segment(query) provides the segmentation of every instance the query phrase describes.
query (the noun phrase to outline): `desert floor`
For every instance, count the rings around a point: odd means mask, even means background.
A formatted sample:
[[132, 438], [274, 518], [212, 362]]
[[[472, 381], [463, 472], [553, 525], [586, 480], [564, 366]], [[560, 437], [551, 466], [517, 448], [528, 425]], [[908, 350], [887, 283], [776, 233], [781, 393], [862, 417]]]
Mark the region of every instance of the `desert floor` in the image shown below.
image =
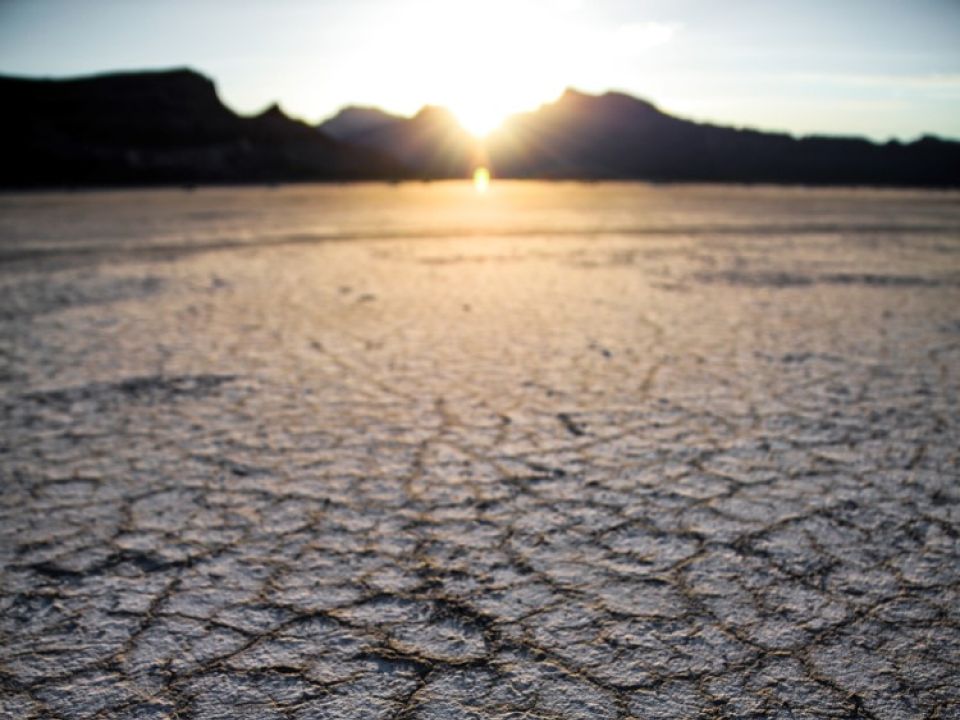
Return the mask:
[[1, 196], [0, 214], [0, 716], [14, 718], [575, 718], [803, 717], [960, 718], [960, 194], [921, 192], [496, 183], [481, 197], [466, 184], [177, 190]]

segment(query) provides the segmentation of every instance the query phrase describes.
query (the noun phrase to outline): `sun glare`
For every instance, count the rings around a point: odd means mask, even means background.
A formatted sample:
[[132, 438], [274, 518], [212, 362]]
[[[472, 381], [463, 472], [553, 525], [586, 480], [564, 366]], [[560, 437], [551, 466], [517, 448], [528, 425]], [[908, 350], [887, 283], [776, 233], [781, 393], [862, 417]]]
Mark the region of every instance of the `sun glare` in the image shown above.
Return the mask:
[[[540, 104], [552, 100], [580, 76], [575, 70], [582, 69], [583, 59], [570, 50], [579, 29], [578, 0], [485, 0], [481, 3], [443, 0], [409, 0], [405, 3], [385, 4], [385, 16], [371, 29], [349, 74], [351, 95], [361, 89], [379, 105], [402, 114], [414, 114], [425, 104], [443, 106], [453, 113], [463, 128], [480, 140], [486, 137], [513, 114], [533, 110]], [[465, 42], [464, 28], [475, 41]]]
[[498, 128], [508, 116], [520, 109], [516, 107], [498, 107], [493, 104], [483, 102], [467, 103], [461, 101], [456, 103], [451, 109], [461, 126], [477, 139], [482, 139]]
[[475, 169], [473, 177], [474, 187], [477, 193], [485, 193], [489, 187], [490, 179], [490, 175], [489, 170], [485, 167], [479, 167]]

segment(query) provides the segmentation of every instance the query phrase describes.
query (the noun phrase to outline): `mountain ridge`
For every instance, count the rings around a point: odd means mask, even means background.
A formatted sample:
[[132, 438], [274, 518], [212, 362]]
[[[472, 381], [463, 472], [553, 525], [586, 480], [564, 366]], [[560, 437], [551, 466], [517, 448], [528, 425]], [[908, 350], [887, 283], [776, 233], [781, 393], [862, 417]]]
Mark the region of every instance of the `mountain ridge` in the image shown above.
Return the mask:
[[649, 102], [618, 92], [594, 95], [572, 91], [532, 112], [512, 116], [488, 141], [491, 163], [500, 174], [512, 177], [543, 177], [593, 179], [641, 179], [667, 181], [764, 182], [778, 183], [953, 186], [960, 184], [960, 143], [927, 136], [913, 142], [877, 144], [863, 138], [827, 136], [796, 137], [786, 134], [700, 123], [666, 114]]
[[960, 143], [927, 135], [909, 143], [894, 141], [880, 144], [861, 138], [816, 135], [803, 137], [691, 121], [670, 115], [648, 101], [614, 90], [595, 96], [569, 87], [558, 99], [529, 112], [513, 115], [481, 143], [464, 130], [446, 108], [427, 105], [411, 117], [396, 116], [377, 108], [349, 106], [316, 127], [290, 117], [275, 102], [257, 115], [240, 116], [222, 103], [211, 79], [188, 68], [115, 73], [60, 80], [0, 76], [0, 92], [7, 110], [0, 116], [0, 142], [5, 142], [5, 162], [0, 168], [0, 187], [27, 187], [466, 178], [479, 165], [488, 166], [496, 177], [526, 179], [617, 180], [960, 187]]
[[0, 97], [4, 97], [7, 110], [0, 116], [0, 142], [4, 143], [5, 162], [0, 166], [0, 186], [19, 187], [258, 182], [276, 182], [292, 180], [355, 180], [405, 177], [407, 171], [396, 161], [373, 150], [344, 144], [285, 114], [276, 103], [254, 116], [239, 116], [221, 102], [212, 79], [184, 67], [169, 70], [116, 73], [61, 80], [35, 79], [0, 76]]
[[[557, 100], [512, 116], [486, 138], [481, 147], [461, 129], [459, 133], [434, 126], [432, 139], [423, 117], [440, 113], [434, 106], [426, 106], [410, 118], [395, 117], [375, 130], [346, 134], [347, 141], [393, 154], [420, 177], [466, 177], [476, 164], [489, 165], [495, 175], [504, 178], [594, 180], [645, 180], [671, 182], [713, 182], [952, 187], [960, 186], [960, 142], [925, 135], [909, 143], [893, 140], [880, 144], [862, 137], [818, 134], [802, 136], [688, 120], [668, 114], [651, 102], [617, 90], [593, 95], [568, 87]], [[437, 154], [445, 158], [447, 164], [438, 167]]]

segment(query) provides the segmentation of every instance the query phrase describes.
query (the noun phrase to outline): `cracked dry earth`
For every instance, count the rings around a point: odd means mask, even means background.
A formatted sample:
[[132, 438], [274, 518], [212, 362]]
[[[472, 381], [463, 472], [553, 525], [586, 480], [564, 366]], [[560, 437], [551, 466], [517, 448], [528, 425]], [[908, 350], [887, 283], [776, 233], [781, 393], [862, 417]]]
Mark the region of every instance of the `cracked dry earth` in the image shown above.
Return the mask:
[[960, 424], [960, 195], [920, 192], [500, 183], [480, 197], [465, 184], [427, 184], [0, 196], [0, 716], [7, 718], [501, 718], [960, 718]]

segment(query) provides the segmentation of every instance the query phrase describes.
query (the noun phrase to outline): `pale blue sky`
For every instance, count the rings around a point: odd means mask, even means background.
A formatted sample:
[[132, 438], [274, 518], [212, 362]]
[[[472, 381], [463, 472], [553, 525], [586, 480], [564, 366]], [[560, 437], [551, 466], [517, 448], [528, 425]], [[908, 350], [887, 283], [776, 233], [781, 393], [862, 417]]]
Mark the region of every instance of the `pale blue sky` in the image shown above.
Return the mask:
[[594, 93], [616, 88], [649, 99], [667, 111], [701, 120], [801, 133], [824, 132], [910, 139], [927, 132], [960, 139], [960, 0], [746, 0], [738, 3], [709, 0], [471, 0], [363, 0], [321, 2], [302, 0], [0, 0], [0, 73], [37, 76], [66, 76], [114, 70], [190, 66], [215, 78], [223, 101], [239, 112], [252, 113], [277, 100], [289, 113], [315, 122], [351, 102], [410, 114], [426, 103], [447, 104], [465, 120], [488, 125], [506, 112], [530, 109], [555, 98], [567, 85]]

